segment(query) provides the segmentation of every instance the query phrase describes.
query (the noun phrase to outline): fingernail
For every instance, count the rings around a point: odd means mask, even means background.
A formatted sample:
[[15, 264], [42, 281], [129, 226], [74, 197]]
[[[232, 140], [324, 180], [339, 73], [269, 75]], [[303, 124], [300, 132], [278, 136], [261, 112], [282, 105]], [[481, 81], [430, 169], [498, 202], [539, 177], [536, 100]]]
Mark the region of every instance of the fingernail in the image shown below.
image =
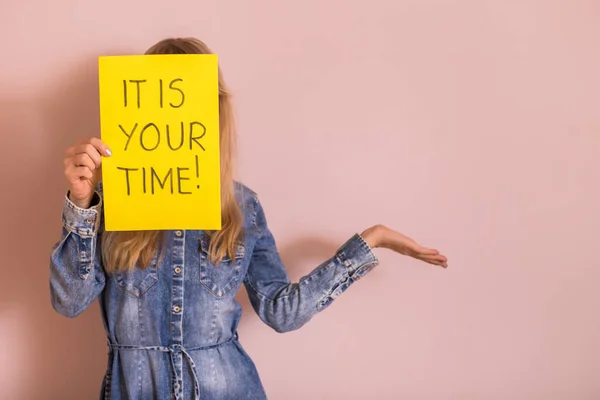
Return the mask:
[[111, 153], [110, 149], [106, 149], [106, 151], [105, 151], [108, 156], [111, 156], [112, 155], [112, 151]]

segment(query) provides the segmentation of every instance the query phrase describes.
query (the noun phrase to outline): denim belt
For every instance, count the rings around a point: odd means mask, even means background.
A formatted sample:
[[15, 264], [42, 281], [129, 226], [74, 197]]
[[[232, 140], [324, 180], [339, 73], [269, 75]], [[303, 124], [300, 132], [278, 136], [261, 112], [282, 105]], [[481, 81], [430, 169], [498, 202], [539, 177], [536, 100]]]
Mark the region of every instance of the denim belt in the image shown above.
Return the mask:
[[183, 377], [177, 376], [177, 374], [173, 358], [175, 354], [181, 353], [187, 361], [192, 370], [194, 385], [194, 400], [199, 400], [200, 398], [199, 380], [195, 364], [188, 351], [205, 350], [214, 349], [231, 342], [238, 337], [237, 331], [232, 338], [224, 342], [208, 346], [201, 346], [185, 348], [183, 345], [177, 344], [173, 344], [169, 346], [147, 346], [125, 345], [121, 345], [113, 343], [108, 338], [107, 343], [109, 349], [126, 350], [146, 350], [164, 352], [169, 353], [173, 372], [177, 381], [174, 384], [172, 389], [176, 399], [179, 397], [177, 392], [180, 388], [178, 381], [183, 381]]

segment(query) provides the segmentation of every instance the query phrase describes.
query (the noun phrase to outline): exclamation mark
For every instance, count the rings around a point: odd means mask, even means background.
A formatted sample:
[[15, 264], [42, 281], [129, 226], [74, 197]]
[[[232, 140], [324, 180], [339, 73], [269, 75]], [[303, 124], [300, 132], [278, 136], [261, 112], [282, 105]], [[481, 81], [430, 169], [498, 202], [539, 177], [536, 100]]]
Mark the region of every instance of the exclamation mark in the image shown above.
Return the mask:
[[[197, 179], [199, 179], [199, 162], [198, 155], [195, 155], [196, 174]], [[198, 183], [197, 188], [200, 189], [200, 185]]]

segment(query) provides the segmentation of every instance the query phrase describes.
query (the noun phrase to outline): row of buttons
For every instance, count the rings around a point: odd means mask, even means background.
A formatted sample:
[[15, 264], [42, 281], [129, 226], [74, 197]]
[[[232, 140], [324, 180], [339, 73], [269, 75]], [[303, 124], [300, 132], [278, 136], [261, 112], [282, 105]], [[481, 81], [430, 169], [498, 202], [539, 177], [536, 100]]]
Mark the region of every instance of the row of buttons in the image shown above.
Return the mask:
[[[180, 274], [182, 270], [180, 266], [176, 266], [174, 269], [174, 271], [176, 274]], [[174, 307], [173, 305], [173, 310], [175, 313], [179, 313], [181, 310], [180, 306], [176, 305]], [[179, 231], [179, 230], [175, 232], [175, 234], [177, 237], [181, 237], [182, 235], [182, 231]]]

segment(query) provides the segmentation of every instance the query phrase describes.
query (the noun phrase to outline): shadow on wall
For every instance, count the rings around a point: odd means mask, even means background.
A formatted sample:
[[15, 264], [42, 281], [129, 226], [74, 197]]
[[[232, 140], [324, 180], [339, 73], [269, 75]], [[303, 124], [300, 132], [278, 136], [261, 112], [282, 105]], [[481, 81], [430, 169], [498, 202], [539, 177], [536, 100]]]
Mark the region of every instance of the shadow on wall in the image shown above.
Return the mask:
[[[90, 58], [87, 62], [76, 66], [53, 84], [48, 91], [37, 96], [18, 100], [0, 100], [0, 144], [4, 152], [0, 174], [2, 185], [0, 196], [3, 228], [0, 232], [3, 260], [3, 276], [0, 282], [0, 317], [3, 338], [14, 338], [5, 355], [10, 362], [0, 366], [3, 398], [18, 399], [88, 399], [97, 397], [106, 365], [106, 351], [105, 338], [98, 303], [75, 319], [68, 319], [58, 314], [52, 309], [49, 292], [49, 258], [52, 245], [60, 238], [61, 226], [60, 214], [66, 186], [63, 178], [62, 161], [67, 147], [86, 137], [99, 135], [97, 72], [96, 58]], [[281, 253], [293, 281], [300, 277], [299, 271], [304, 263], [314, 262], [314, 266], [333, 255], [338, 246], [315, 238], [304, 238], [282, 249]], [[238, 298], [244, 309], [242, 323], [256, 317], [243, 288]], [[27, 386], [11, 386], [11, 382], [30, 382]]]
[[9, 333], [13, 339], [7, 358], [15, 365], [0, 367], [7, 382], [28, 382], [27, 387], [2, 387], [3, 394], [12, 399], [84, 399], [97, 398], [106, 364], [106, 349], [102, 324], [97, 302], [78, 318], [68, 319], [56, 313], [51, 307], [49, 289], [49, 258], [52, 245], [60, 238], [62, 201], [66, 186], [63, 178], [62, 161], [66, 148], [81, 139], [99, 133], [97, 74], [96, 58], [90, 58], [87, 62], [76, 66], [61, 77], [45, 92], [20, 101], [1, 101], [0, 118], [1, 145], [4, 150], [3, 163], [0, 173], [3, 189], [0, 194], [3, 228], [0, 234], [0, 242], [3, 248], [3, 275], [0, 293], [0, 315], [4, 329], [17, 330]]

